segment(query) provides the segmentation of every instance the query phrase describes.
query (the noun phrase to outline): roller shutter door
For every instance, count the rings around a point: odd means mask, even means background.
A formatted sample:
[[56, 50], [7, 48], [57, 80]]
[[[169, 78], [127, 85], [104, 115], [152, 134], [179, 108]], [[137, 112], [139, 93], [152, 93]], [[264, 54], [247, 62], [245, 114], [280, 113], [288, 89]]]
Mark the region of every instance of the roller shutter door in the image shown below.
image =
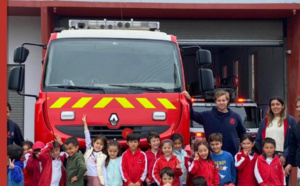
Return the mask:
[[247, 46], [283, 46], [283, 20], [157, 20], [161, 22], [160, 23], [160, 30], [169, 34], [173, 34], [177, 37], [179, 44], [184, 45], [189, 45], [193, 44], [200, 45], [206, 45]]
[[[12, 113], [11, 111], [10, 119], [17, 123], [19, 126], [21, 130], [23, 135], [24, 135], [24, 97], [20, 95], [15, 91], [8, 90], [7, 94], [8, 100], [12, 108]], [[7, 81], [8, 83], [10, 69], [17, 65], [8, 65], [7, 68]]]

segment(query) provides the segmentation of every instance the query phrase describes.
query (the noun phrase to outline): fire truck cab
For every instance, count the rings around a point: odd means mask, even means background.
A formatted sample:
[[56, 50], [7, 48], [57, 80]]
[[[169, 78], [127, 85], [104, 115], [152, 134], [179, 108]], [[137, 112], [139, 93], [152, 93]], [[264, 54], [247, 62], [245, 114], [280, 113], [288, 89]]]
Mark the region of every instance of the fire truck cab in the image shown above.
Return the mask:
[[[99, 134], [103, 134], [109, 140], [118, 140], [122, 146], [126, 147], [126, 137], [128, 133], [134, 131], [141, 135], [140, 145], [143, 149], [148, 146], [146, 138], [147, 134], [152, 131], [157, 131], [162, 139], [170, 138], [172, 134], [178, 132], [185, 136], [184, 144], [189, 144], [190, 126], [189, 104], [181, 93], [185, 88], [185, 81], [180, 51], [176, 37], [159, 31], [159, 22], [132, 21], [84, 20], [69, 20], [69, 29], [52, 33], [47, 45], [40, 44], [26, 43], [16, 49], [14, 55], [14, 62], [21, 64], [26, 61], [29, 51], [24, 45], [38, 45], [47, 50], [43, 59], [43, 68], [39, 96], [22, 94], [25, 70], [22, 65], [13, 68], [10, 73], [9, 82], [9, 89], [15, 90], [22, 95], [36, 97], [35, 112], [35, 141], [39, 140], [46, 143], [54, 139], [54, 134], [59, 134], [63, 141], [71, 136], [77, 137], [81, 148], [85, 147], [82, 118], [83, 114], [87, 114], [87, 122], [92, 138]], [[199, 85], [202, 91], [213, 89], [213, 81], [212, 70], [199, 68], [199, 82], [206, 82]], [[199, 65], [211, 63], [210, 51], [200, 49], [193, 53], [197, 56], [195, 60]]]

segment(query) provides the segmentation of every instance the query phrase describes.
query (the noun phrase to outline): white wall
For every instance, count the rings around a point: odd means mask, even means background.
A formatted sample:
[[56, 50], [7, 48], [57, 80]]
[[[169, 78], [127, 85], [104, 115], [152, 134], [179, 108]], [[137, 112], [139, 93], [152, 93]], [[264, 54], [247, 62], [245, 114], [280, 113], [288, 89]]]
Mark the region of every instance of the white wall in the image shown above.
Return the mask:
[[[8, 16], [8, 52], [7, 56], [8, 59], [7, 64], [13, 64], [13, 57], [14, 49], [22, 44], [26, 42], [35, 43], [41, 43], [41, 21], [40, 17], [11, 16]], [[42, 58], [42, 49], [39, 47], [29, 46], [25, 46], [29, 51], [29, 55], [25, 64], [25, 94], [31, 94], [38, 95], [40, 83], [41, 74], [42, 66], [41, 62]], [[29, 140], [34, 141], [34, 120], [35, 98], [31, 97], [25, 97], [24, 106], [24, 138]]]

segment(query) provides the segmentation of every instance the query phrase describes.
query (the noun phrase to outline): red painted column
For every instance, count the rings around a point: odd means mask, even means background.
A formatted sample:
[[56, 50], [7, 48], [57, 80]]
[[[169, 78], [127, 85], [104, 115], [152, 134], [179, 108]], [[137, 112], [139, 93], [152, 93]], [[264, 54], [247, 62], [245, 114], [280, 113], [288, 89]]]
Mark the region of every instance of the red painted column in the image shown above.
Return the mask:
[[[54, 11], [53, 7], [43, 6], [42, 4], [41, 9], [41, 39], [43, 44], [48, 44], [48, 41], [50, 37], [50, 34], [53, 32], [55, 23], [54, 21], [55, 19], [55, 9]], [[45, 54], [45, 50], [43, 50], [43, 58]]]
[[[288, 87], [288, 106], [289, 114], [296, 116], [295, 111], [295, 101], [300, 95], [300, 11], [296, 12], [295, 10], [294, 15], [294, 16], [288, 19], [288, 27], [287, 46], [287, 50], [291, 50], [291, 55], [290, 53], [287, 57], [287, 77], [288, 83], [287, 81]], [[290, 185], [297, 185], [297, 168], [293, 168], [292, 173], [290, 180]], [[300, 119], [300, 118], [296, 118], [296, 119]]]
[[287, 46], [287, 50], [291, 50], [291, 55], [290, 53], [287, 57], [287, 77], [288, 83], [287, 81], [288, 87], [288, 109], [290, 114], [295, 116], [295, 107], [294, 103], [296, 99], [296, 98], [300, 96], [300, 11], [298, 11], [295, 16], [292, 17], [288, 19], [288, 27]]

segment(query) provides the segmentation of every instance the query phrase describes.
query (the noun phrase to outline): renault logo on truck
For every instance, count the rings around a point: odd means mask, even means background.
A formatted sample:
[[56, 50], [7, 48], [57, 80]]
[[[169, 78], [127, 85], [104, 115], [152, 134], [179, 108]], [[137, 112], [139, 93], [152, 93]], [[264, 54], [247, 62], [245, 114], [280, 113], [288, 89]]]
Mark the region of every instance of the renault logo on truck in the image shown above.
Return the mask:
[[112, 113], [109, 119], [109, 121], [112, 126], [116, 126], [119, 120], [118, 116], [116, 115], [118, 114]]

